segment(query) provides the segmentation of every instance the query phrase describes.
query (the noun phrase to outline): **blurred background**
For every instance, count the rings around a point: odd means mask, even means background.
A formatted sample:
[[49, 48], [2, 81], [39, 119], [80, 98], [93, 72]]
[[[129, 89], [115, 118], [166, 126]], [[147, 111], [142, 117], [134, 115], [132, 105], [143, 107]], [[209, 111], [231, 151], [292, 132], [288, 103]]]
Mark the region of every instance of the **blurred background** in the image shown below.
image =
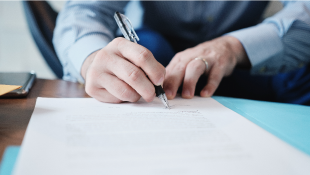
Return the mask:
[[[0, 1], [0, 72], [17, 72], [35, 70], [39, 78], [55, 79], [56, 77], [49, 67], [45, 62], [36, 46], [34, 41], [28, 29], [22, 4], [22, 2], [18, 1]], [[63, 1], [50, 1], [50, 3], [54, 9], [59, 11], [63, 6], [65, 2]]]
[[[33, 40], [28, 28], [23, 9], [22, 2], [18, 1], [0, 1], [0, 72], [15, 72], [28, 71], [32, 70], [36, 71], [38, 78], [55, 79], [56, 77], [49, 67], [46, 63], [36, 46], [34, 40]], [[282, 4], [277, 1], [272, 1], [267, 8], [264, 14], [264, 18], [272, 15], [278, 11], [282, 9]], [[130, 3], [127, 8], [132, 8], [136, 10], [128, 10], [137, 14], [127, 14], [130, 19], [138, 19], [130, 16], [135, 15], [142, 15], [137, 8], [139, 8], [139, 2], [135, 1]], [[56, 11], [60, 11], [65, 3], [65, 1], [48, 1], [51, 5]], [[134, 26], [138, 26], [140, 21], [132, 21]]]

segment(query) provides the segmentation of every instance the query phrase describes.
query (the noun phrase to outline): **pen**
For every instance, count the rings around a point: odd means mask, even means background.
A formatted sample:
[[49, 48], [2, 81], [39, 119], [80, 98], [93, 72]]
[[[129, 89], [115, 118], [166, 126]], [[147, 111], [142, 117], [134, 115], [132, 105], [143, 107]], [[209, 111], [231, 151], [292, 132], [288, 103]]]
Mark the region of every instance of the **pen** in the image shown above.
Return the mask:
[[[114, 17], [119, 28], [126, 39], [135, 43], [138, 43], [136, 42], [140, 40], [139, 39], [133, 28], [129, 19], [124, 15], [118, 12], [115, 12]], [[161, 85], [158, 86], [154, 85], [155, 89], [156, 96], [160, 99], [165, 106], [165, 107], [170, 109], [170, 107], [167, 98], [163, 89]]]

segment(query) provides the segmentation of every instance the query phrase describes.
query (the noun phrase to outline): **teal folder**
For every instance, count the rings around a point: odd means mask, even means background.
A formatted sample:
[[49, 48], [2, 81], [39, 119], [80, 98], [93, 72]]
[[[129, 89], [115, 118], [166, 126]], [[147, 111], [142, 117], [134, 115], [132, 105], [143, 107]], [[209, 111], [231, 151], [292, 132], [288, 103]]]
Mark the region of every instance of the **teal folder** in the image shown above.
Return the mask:
[[11, 175], [17, 158], [20, 148], [20, 146], [8, 146], [5, 151], [3, 155], [1, 164], [0, 169], [0, 175]]
[[[213, 98], [228, 108], [236, 112], [284, 141], [310, 156], [310, 106], [279, 103], [259, 101], [243, 99], [214, 96]], [[0, 168], [0, 175], [11, 175], [20, 147], [16, 146], [11, 146], [6, 149], [4, 154]]]
[[289, 104], [270, 102], [250, 100], [234, 98], [222, 97], [212, 97], [216, 100], [228, 108], [234, 111], [256, 124], [274, 135], [298, 149], [309, 155], [310, 155], [310, 106], [297, 105], [293, 104]]

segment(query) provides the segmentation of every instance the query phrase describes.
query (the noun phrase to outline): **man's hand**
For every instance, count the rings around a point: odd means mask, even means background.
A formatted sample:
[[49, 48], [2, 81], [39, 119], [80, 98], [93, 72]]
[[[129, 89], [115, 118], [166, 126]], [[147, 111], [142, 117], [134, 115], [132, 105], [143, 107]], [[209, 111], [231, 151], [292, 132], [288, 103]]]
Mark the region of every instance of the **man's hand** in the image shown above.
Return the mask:
[[117, 38], [112, 41], [104, 48], [90, 55], [84, 62], [82, 66], [81, 73], [86, 82], [85, 91], [91, 96], [102, 102], [118, 103], [125, 101], [135, 102], [139, 100], [141, 96], [148, 102], [152, 101], [155, 96], [155, 90], [154, 85], [162, 85], [165, 77], [165, 68], [159, 63], [156, 60], [150, 51], [144, 47], [135, 43], [129, 41], [123, 38]]
[[[194, 47], [183, 51], [176, 54], [169, 64], [166, 69], [167, 74], [164, 83], [164, 89], [168, 99], [173, 99], [176, 95], [178, 89], [183, 80], [182, 98], [192, 98], [194, 95], [196, 85], [199, 78], [202, 74], [207, 73], [208, 75], [208, 80], [207, 84], [199, 94], [203, 97], [209, 97], [213, 95], [223, 77], [231, 74], [237, 64], [246, 67], [250, 67], [250, 63], [248, 59], [245, 51], [242, 45], [239, 40], [233, 37], [229, 36], [223, 36], [210, 41], [205, 42]], [[199, 57], [207, 61], [209, 67], [206, 71], [206, 64], [201, 60], [194, 60]]]

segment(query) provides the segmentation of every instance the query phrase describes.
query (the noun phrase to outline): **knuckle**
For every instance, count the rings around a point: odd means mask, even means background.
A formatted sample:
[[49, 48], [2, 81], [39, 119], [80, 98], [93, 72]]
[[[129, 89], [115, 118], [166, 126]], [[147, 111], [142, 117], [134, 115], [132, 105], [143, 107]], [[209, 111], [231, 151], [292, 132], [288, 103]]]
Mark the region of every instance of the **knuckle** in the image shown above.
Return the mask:
[[111, 43], [117, 45], [119, 45], [124, 41], [122, 37], [118, 37], [114, 39], [113, 39]]
[[217, 87], [218, 83], [218, 81], [214, 79], [213, 79], [210, 77], [208, 81], [207, 86], [211, 89], [213, 89]]
[[183, 52], [179, 52], [175, 54], [175, 58], [177, 58], [181, 56], [182, 54], [181, 53]]
[[101, 86], [102, 84], [104, 87], [105, 83], [103, 82], [106, 82], [106, 73], [104, 72], [99, 72], [97, 75], [96, 79], [98, 79], [96, 80], [102, 82]]
[[163, 74], [163, 73], [159, 71], [157, 72], [153, 75], [155, 77], [155, 81], [157, 82], [166, 74]]
[[224, 58], [220, 58], [219, 60], [218, 58], [218, 64], [220, 68], [221, 66], [221, 68], [225, 66], [226, 66], [227, 60]]
[[85, 92], [92, 97], [95, 95], [95, 91], [96, 91], [94, 87], [90, 85], [86, 84], [85, 88]]
[[119, 38], [115, 38], [112, 42], [111, 41], [112, 45], [111, 47], [114, 47], [118, 49], [116, 50], [122, 50], [123, 48], [121, 47], [124, 47], [125, 43], [126, 41], [127, 43], [127, 40], [121, 37], [117, 37]]
[[225, 72], [227, 68], [228, 68], [226, 63], [222, 61], [223, 62], [219, 62], [216, 67], [218, 68], [216, 69], [223, 71], [221, 72]]
[[181, 61], [182, 59], [183, 52], [178, 52], [175, 56], [176, 61]]
[[[115, 61], [111, 55], [111, 54], [107, 48], [102, 49], [98, 54], [97, 54], [93, 63], [94, 63], [94, 67], [100, 67], [100, 69], [105, 68], [107, 68], [110, 63], [113, 64], [115, 63]], [[106, 64], [103, 64], [104, 63]]]
[[151, 58], [152, 54], [148, 49], [144, 48], [143, 48], [139, 54], [138, 59], [140, 65], [143, 65], [145, 63]]
[[164, 68], [163, 70], [161, 69], [156, 69], [156, 71], [153, 71], [151, 75], [148, 76], [153, 78], [151, 79], [154, 79], [157, 83], [161, 78], [165, 77], [166, 73]]
[[88, 80], [87, 84], [92, 85], [97, 84], [101, 84], [98, 82], [104, 82], [106, 77], [105, 75], [107, 74], [103, 71], [99, 71], [95, 69], [91, 70], [87, 73], [87, 82]]
[[203, 64], [205, 64], [203, 62], [198, 60], [199, 61], [193, 61], [189, 63], [187, 67], [190, 69], [194, 70], [198, 70], [199, 71], [203, 70], [204, 66]]
[[111, 57], [106, 50], [103, 50], [100, 54], [99, 56], [101, 56], [98, 58], [104, 61], [110, 61], [111, 59]]
[[213, 84], [217, 82], [218, 82], [218, 81], [220, 78], [221, 77], [217, 74], [212, 74], [211, 76], [210, 74], [209, 80], [210, 78], [210, 83], [214, 83]]
[[210, 85], [214, 87], [216, 87], [218, 84], [218, 79], [213, 79], [213, 81], [210, 81]]
[[92, 83], [93, 78], [96, 77], [96, 72], [94, 68], [92, 67], [91, 67], [87, 70], [86, 79], [86, 84], [90, 83], [91, 81]]
[[121, 89], [120, 90], [120, 95], [121, 99], [128, 100], [130, 99], [132, 94], [134, 94], [127, 88], [123, 88]]
[[129, 70], [128, 76], [129, 80], [131, 83], [135, 82], [139, 80], [140, 77], [141, 79], [142, 74], [143, 76], [142, 70], [139, 69], [135, 67], [130, 71]]
[[100, 58], [98, 59], [105, 58], [107, 56], [107, 52], [110, 51], [105, 47], [99, 51], [97, 55], [96, 53], [96, 57], [97, 59]]
[[185, 53], [193, 51], [192, 50], [192, 48], [188, 48], [183, 51]]
[[176, 71], [181, 72], [185, 72], [186, 66], [186, 65], [179, 63], [181, 64], [177, 64], [175, 68], [176, 68]]
[[209, 84], [208, 89], [212, 92], [214, 92], [217, 86], [213, 85], [214, 84]]
[[214, 79], [214, 80], [209, 82], [209, 84], [212, 89], [216, 89], [219, 84], [220, 81], [218, 79]]
[[93, 85], [94, 87], [95, 81], [96, 80], [98, 75], [97, 73], [98, 72], [94, 70], [96, 69], [91, 69], [87, 71], [85, 82], [85, 87], [86, 85], [85, 89], [86, 87], [91, 88]]
[[216, 58], [218, 54], [217, 53], [215, 50], [209, 50], [208, 53], [209, 56], [212, 57]]

